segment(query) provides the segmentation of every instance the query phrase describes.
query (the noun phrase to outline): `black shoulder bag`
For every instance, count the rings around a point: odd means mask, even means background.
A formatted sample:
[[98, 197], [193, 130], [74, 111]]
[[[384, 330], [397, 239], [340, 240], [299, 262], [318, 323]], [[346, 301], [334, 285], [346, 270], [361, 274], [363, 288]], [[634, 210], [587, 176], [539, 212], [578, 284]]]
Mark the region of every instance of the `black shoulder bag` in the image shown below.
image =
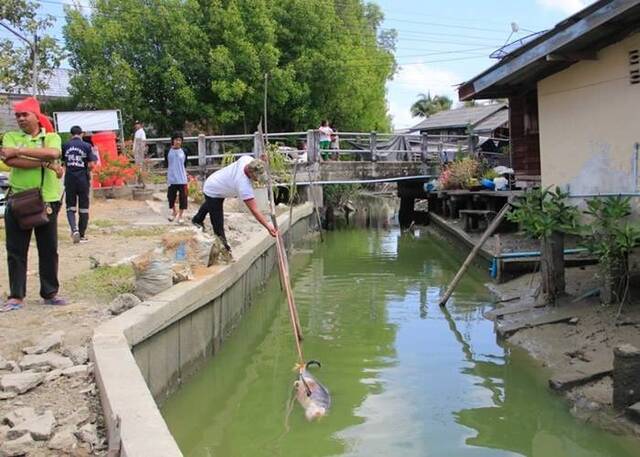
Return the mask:
[[[49, 223], [49, 206], [44, 202], [42, 194], [44, 183], [45, 171], [44, 167], [41, 167], [41, 180], [40, 187], [31, 189], [16, 193], [11, 193], [8, 199], [8, 203], [13, 216], [22, 230], [28, 230]], [[44, 148], [44, 139], [42, 139], [42, 144]]]

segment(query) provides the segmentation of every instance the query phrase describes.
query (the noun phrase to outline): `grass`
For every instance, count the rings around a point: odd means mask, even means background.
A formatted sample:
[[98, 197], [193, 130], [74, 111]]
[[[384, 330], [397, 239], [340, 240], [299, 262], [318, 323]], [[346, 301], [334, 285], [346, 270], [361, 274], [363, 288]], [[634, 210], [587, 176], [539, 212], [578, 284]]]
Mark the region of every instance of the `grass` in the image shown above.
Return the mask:
[[163, 226], [151, 226], [147, 227], [132, 227], [123, 229], [113, 233], [118, 236], [125, 237], [148, 237], [155, 236], [163, 234], [167, 231], [167, 227]]
[[99, 228], [107, 228], [115, 226], [119, 224], [116, 221], [108, 219], [96, 219], [91, 221], [91, 224], [94, 225]]
[[101, 266], [84, 273], [74, 278], [67, 287], [67, 290], [75, 296], [77, 296], [110, 302], [117, 296], [124, 293], [133, 293], [135, 285], [134, 282], [135, 277], [133, 269], [131, 265], [121, 265], [119, 266]]

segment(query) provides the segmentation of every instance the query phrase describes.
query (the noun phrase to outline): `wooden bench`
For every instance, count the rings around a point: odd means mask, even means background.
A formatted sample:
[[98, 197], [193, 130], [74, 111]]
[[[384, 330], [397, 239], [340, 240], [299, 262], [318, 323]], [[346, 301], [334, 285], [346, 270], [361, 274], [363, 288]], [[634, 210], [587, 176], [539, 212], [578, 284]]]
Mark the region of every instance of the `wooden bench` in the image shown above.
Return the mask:
[[496, 213], [490, 210], [459, 210], [459, 214], [462, 221], [463, 227], [466, 232], [479, 231], [483, 231], [487, 228], [490, 221], [494, 218]]

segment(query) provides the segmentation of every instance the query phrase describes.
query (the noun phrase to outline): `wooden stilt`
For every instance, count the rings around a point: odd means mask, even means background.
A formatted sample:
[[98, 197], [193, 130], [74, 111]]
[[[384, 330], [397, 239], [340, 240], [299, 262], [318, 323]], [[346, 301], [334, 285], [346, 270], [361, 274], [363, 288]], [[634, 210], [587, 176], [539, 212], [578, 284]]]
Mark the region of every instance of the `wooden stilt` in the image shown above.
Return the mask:
[[484, 244], [497, 228], [511, 208], [511, 204], [508, 202], [503, 207], [488, 227], [480, 239], [476, 244], [454, 277], [439, 304], [441, 306], [445, 306], [448, 300], [457, 286], [460, 280]]

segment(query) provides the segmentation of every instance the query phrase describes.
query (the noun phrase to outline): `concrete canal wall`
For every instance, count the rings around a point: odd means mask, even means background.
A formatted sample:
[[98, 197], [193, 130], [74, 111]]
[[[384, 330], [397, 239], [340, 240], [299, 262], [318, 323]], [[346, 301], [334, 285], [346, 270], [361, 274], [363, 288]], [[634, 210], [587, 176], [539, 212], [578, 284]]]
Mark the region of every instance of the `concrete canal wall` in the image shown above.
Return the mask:
[[[251, 303], [252, 297], [267, 278], [276, 264], [275, 240], [262, 231], [234, 251], [235, 260], [232, 264], [211, 267], [211, 273], [177, 285], [102, 325], [95, 331], [91, 347], [96, 379], [99, 389], [113, 455], [132, 457], [176, 457], [182, 455], [159, 411], [158, 405], [210, 356], [215, 353]], [[278, 218], [281, 231], [296, 242], [308, 234], [313, 224], [312, 206], [308, 203], [294, 209], [291, 231], [287, 213]]]

